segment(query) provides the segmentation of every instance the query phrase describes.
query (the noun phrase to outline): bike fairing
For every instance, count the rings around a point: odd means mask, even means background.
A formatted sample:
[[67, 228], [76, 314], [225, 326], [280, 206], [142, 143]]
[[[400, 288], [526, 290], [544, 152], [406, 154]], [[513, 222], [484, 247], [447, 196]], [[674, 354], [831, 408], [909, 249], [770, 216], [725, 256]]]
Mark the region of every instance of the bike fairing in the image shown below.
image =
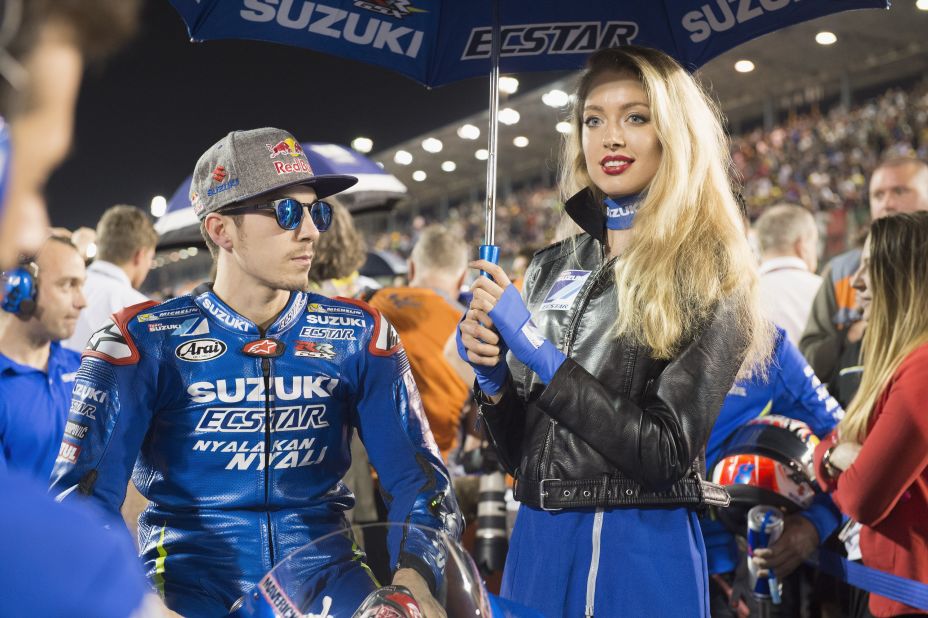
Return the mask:
[[[139, 539], [148, 573], [171, 607], [183, 613], [208, 613], [226, 609], [280, 560], [314, 538], [345, 526], [343, 512], [354, 504], [351, 493], [340, 481], [350, 463], [348, 443], [352, 426], [357, 427], [381, 479], [392, 520], [439, 529], [456, 538], [462, 528], [459, 512], [419, 399], [406, 356], [392, 327], [378, 312], [361, 302], [294, 292], [280, 316], [265, 332], [230, 308], [205, 285], [191, 294], [157, 305], [146, 303], [123, 310], [92, 337], [77, 378], [69, 421], [88, 427], [80, 440], [66, 435], [53, 476], [53, 492], [89, 494], [113, 513], [120, 509], [129, 475], [150, 504], [140, 518]], [[435, 589], [441, 582], [442, 554], [412, 530], [388, 540], [394, 565], [415, 567]], [[330, 556], [315, 556], [303, 566], [309, 575], [332, 565], [332, 559], [357, 562], [353, 548], [346, 547]], [[337, 338], [323, 340], [328, 330], [346, 331]], [[295, 354], [310, 349], [326, 351], [312, 356]]]

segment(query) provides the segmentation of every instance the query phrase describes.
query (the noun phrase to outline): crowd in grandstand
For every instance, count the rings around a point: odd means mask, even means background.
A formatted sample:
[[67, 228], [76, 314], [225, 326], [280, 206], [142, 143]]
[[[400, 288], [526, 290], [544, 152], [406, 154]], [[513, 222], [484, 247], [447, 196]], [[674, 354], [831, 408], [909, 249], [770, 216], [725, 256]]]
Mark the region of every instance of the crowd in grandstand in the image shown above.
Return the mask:
[[[866, 217], [866, 175], [886, 156], [910, 155], [925, 159], [928, 155], [928, 83], [922, 82], [906, 89], [894, 88], [848, 109], [837, 104], [825, 112], [795, 113], [769, 130], [758, 128], [732, 138], [732, 156], [752, 221], [767, 207], [782, 201], [799, 204], [814, 212], [826, 233], [826, 255], [836, 253], [855, 241], [854, 236]], [[524, 246], [542, 246], [555, 238], [563, 210], [563, 203], [554, 187], [535, 185], [498, 198], [496, 234], [503, 256], [513, 256]], [[475, 241], [483, 237], [485, 203], [480, 201], [462, 203], [450, 209], [449, 218], [441, 222]], [[432, 222], [421, 218], [411, 223], [367, 239], [369, 246], [408, 255], [415, 240], [417, 230]]]

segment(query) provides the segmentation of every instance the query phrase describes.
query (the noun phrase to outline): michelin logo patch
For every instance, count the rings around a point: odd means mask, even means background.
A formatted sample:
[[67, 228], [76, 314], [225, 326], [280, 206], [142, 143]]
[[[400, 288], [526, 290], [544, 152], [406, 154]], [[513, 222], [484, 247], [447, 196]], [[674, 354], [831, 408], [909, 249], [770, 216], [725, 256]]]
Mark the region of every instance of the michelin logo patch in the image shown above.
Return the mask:
[[568, 310], [572, 305], [578, 294], [589, 276], [591, 271], [579, 270], [566, 270], [561, 273], [549, 291], [547, 296], [539, 309], [543, 311], [556, 310]]

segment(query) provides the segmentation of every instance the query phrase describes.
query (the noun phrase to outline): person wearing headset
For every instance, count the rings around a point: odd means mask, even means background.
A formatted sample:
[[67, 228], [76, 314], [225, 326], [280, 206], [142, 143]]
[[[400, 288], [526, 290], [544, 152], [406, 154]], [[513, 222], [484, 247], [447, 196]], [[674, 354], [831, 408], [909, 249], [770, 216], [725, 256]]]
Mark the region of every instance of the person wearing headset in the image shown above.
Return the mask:
[[80, 355], [61, 346], [59, 342], [73, 334], [79, 313], [86, 303], [81, 289], [85, 278], [85, 266], [78, 251], [67, 238], [51, 236], [33, 259], [24, 260], [19, 267], [3, 273], [2, 317], [0, 321], [0, 465], [27, 473], [43, 483], [48, 481], [64, 434], [81, 429], [66, 424], [76, 372], [80, 364]]

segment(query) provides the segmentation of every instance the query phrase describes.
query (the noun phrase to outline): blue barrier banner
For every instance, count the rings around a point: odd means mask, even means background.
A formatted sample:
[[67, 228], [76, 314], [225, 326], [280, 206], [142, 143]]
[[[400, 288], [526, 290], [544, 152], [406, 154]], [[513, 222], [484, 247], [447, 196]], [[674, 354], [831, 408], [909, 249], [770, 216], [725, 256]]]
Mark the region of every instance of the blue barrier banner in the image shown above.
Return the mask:
[[818, 553], [818, 568], [824, 572], [844, 581], [853, 586], [922, 610], [928, 610], [928, 584], [922, 583], [879, 571], [848, 560], [832, 552], [821, 549]]

